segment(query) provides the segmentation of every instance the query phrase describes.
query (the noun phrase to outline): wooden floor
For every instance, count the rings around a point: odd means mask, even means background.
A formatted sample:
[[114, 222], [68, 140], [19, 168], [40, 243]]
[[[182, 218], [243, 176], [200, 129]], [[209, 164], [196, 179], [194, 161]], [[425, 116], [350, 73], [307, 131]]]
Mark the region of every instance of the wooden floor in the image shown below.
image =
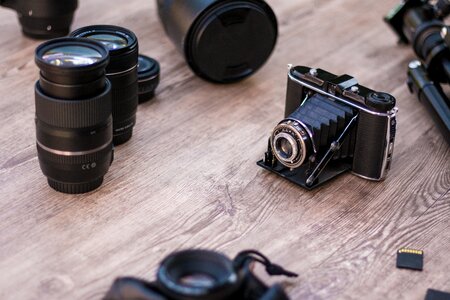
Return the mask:
[[[406, 65], [414, 56], [410, 48], [396, 45], [396, 38], [381, 19], [398, 0], [369, 1], [349, 0], [269, 0], [279, 18], [280, 36], [276, 50], [267, 64], [254, 76], [240, 83], [226, 86], [210, 84], [194, 76], [163, 32], [155, 10], [155, 0], [81, 0], [73, 28], [96, 23], [116, 24], [132, 29], [139, 38], [141, 53], [157, 58], [162, 64], [162, 81], [155, 100], [139, 107], [138, 121], [132, 141], [116, 149], [116, 158], [100, 189], [84, 196], [70, 196], [52, 191], [42, 174], [36, 158], [33, 86], [39, 72], [34, 63], [34, 49], [40, 43], [22, 36], [15, 14], [4, 8], [0, 12], [0, 299], [100, 299], [116, 276], [129, 275], [152, 279], [159, 262], [172, 251], [192, 247], [217, 249], [232, 257], [242, 249], [257, 248], [276, 262], [301, 275], [293, 281], [275, 277], [272, 281], [283, 281], [292, 299], [423, 299], [428, 288], [450, 291], [450, 150], [423, 107], [406, 89]], [[362, 84], [396, 95], [400, 112], [393, 169], [385, 182], [373, 183], [347, 174], [319, 189], [308, 192], [256, 166], [256, 161], [262, 158], [270, 132], [283, 116], [287, 63], [319, 67], [338, 74], [347, 73], [357, 77]], [[402, 245], [425, 250], [425, 267], [423, 272], [395, 269], [396, 252]]]

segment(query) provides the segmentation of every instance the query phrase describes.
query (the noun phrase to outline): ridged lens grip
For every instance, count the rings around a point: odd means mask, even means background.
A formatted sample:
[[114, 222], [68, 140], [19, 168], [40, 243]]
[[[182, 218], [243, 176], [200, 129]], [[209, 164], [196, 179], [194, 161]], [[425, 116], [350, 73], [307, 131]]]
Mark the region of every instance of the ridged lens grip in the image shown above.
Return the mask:
[[95, 97], [84, 100], [59, 100], [45, 95], [41, 89], [39, 83], [36, 83], [35, 91], [36, 107], [36, 115], [38, 119], [52, 126], [67, 128], [74, 128], [72, 129], [91, 127], [103, 122], [111, 116], [111, 84], [108, 82], [103, 93]]

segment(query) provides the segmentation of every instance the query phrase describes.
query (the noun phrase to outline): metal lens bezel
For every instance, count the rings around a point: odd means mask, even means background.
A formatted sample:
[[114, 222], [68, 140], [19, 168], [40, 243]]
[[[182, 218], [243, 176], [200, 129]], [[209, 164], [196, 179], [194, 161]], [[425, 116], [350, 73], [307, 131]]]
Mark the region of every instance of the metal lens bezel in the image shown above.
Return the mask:
[[[64, 70], [87, 70], [96, 68], [100, 65], [104, 64], [105, 66], [109, 61], [109, 54], [106, 48], [102, 44], [95, 41], [81, 39], [75, 38], [62, 38], [58, 39], [55, 39], [42, 44], [36, 49], [35, 59], [37, 64], [39, 68], [53, 70], [57, 71]], [[95, 51], [101, 55], [100, 59], [92, 64], [76, 65], [56, 65], [51, 63], [42, 57], [53, 49], [61, 47], [69, 47], [71, 46], [84, 47], [89, 48]]]
[[137, 38], [135, 34], [129, 30], [118, 26], [110, 25], [93, 25], [91, 26], [83, 27], [76, 30], [69, 35], [79, 38], [83, 38], [101, 43], [101, 42], [90, 37], [90, 36], [100, 34], [113, 35], [121, 37], [127, 40], [127, 46], [125, 47], [114, 49], [110, 49], [105, 46], [105, 48], [109, 50], [110, 55], [120, 55], [127, 52], [132, 51], [137, 47]]
[[[44, 52], [41, 57], [46, 63], [60, 67], [67, 67], [88, 66], [96, 63], [102, 59], [102, 54], [98, 51], [92, 48], [81, 45], [62, 45], [64, 46], [53, 47]], [[83, 50], [86, 53], [82, 53]]]
[[[306, 131], [298, 122], [287, 120], [288, 121], [283, 121], [275, 127], [271, 136], [271, 146], [274, 154], [278, 161], [285, 166], [292, 169], [300, 167], [305, 161], [308, 151], [308, 149], [305, 142], [305, 138], [309, 138]], [[280, 138], [287, 138], [292, 146], [294, 142], [296, 147], [293, 147], [293, 153], [290, 158], [286, 158], [281, 155], [276, 143]]]
[[[88, 34], [83, 35], [84, 38], [90, 39], [101, 43], [110, 51], [117, 51], [129, 47], [132, 41], [131, 37], [126, 34], [122, 32], [102, 31], [93, 31]], [[121, 40], [126, 42], [127, 43], [123, 46], [113, 42], [108, 42], [98, 39], [93, 36], [99, 36], [101, 35], [115, 37], [120, 38]], [[114, 48], [110, 48], [108, 45], [110, 44], [115, 45], [120, 47]]]
[[[284, 162], [292, 162], [297, 156], [299, 152], [299, 150], [298, 145], [296, 141], [292, 136], [285, 132], [282, 132], [274, 136], [274, 140], [273, 145], [274, 143], [274, 149], [277, 153], [277, 157], [281, 157]], [[292, 154], [288, 157], [286, 157], [283, 153], [287, 152], [280, 148], [279, 150], [279, 146], [278, 143], [281, 139], [285, 139], [290, 145], [292, 149]]]

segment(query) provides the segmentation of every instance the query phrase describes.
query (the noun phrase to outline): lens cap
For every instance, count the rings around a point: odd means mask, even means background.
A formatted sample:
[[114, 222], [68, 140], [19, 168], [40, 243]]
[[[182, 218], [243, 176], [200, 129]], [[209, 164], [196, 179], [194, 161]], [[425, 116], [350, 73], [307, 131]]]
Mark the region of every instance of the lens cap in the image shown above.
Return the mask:
[[160, 81], [160, 66], [158, 62], [154, 59], [143, 55], [139, 55], [138, 60], [138, 72], [139, 94], [139, 103], [143, 103], [149, 101], [154, 97], [155, 91]]
[[266, 62], [273, 50], [277, 40], [278, 30], [276, 17], [270, 6], [263, 1], [248, 0], [246, 1], [217, 1], [201, 14], [192, 26], [190, 33], [187, 37], [185, 45], [186, 57], [192, 69], [201, 77], [214, 82], [225, 83], [236, 82], [254, 73]]

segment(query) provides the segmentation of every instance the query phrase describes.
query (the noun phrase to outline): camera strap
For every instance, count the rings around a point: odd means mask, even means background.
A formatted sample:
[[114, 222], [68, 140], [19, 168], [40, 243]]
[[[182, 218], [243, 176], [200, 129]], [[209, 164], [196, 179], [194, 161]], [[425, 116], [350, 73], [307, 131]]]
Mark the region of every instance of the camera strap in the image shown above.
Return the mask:
[[280, 276], [295, 277], [299, 276], [296, 273], [286, 270], [282, 267], [278, 265], [273, 263], [264, 255], [258, 251], [254, 250], [246, 250], [248, 251], [243, 251], [238, 254], [235, 259], [234, 262], [236, 268], [241, 268], [249, 261], [258, 262], [265, 266], [265, 269], [268, 274], [272, 276]]

